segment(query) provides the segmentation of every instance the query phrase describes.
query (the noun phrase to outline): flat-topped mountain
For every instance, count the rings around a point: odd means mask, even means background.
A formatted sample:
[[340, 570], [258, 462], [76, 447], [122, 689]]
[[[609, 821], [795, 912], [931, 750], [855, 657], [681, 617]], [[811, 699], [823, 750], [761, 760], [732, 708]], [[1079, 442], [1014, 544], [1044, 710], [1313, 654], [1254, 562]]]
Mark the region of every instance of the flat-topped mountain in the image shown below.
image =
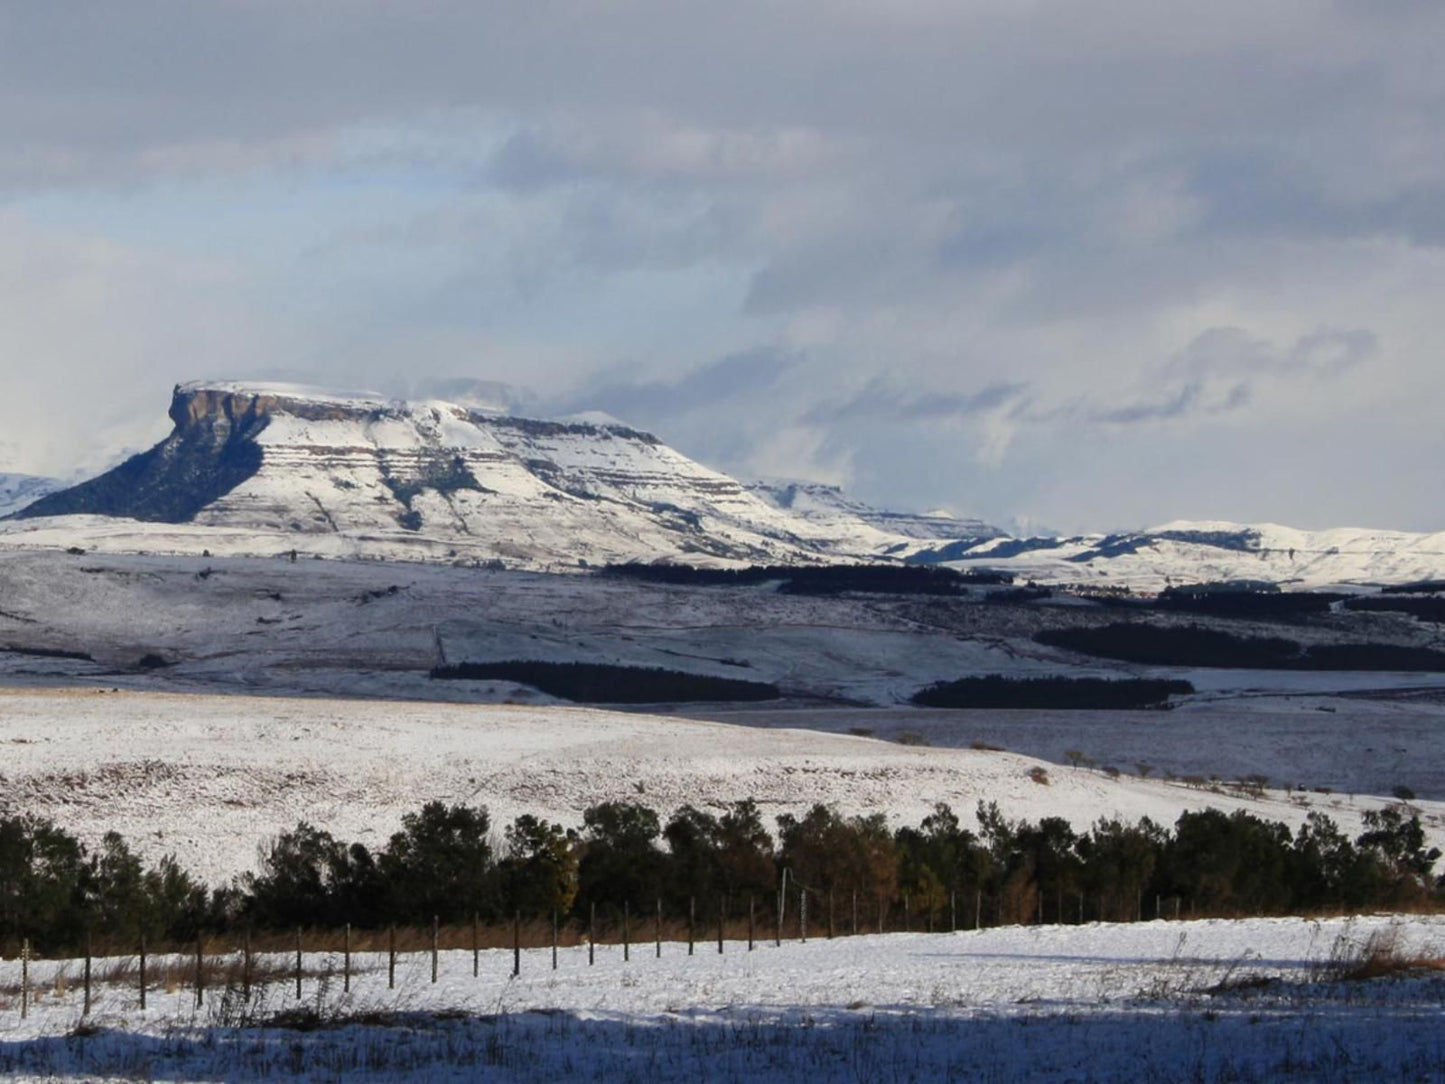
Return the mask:
[[170, 545], [204, 527], [225, 532], [206, 547], [221, 552], [273, 552], [290, 548], [333, 555], [500, 559], [533, 566], [661, 559], [713, 562], [785, 563], [871, 556], [917, 540], [857, 514], [818, 519], [800, 515], [670, 448], [651, 434], [606, 421], [529, 419], [443, 401], [401, 402], [363, 394], [336, 394], [289, 385], [186, 384], [176, 388], [169, 411], [175, 429], [163, 442], [95, 479], [39, 499], [18, 513], [23, 520], [84, 516], [184, 527], [164, 534]]

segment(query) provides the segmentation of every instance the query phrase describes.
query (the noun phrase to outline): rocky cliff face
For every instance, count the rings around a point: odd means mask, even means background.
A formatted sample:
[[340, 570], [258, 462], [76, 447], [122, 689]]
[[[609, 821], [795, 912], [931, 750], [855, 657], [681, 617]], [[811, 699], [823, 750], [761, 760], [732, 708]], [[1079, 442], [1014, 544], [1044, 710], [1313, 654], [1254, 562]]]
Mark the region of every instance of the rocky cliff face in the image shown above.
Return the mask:
[[89, 515], [252, 532], [274, 547], [308, 549], [308, 537], [344, 538], [358, 554], [492, 558], [532, 565], [657, 559], [785, 562], [874, 553], [903, 542], [905, 536], [839, 515], [819, 520], [792, 512], [674, 451], [651, 435], [620, 425], [516, 418], [440, 401], [405, 403], [283, 386], [208, 384], [177, 387], [169, 412], [176, 428], [162, 443], [99, 478], [40, 500], [20, 514], [26, 518]]

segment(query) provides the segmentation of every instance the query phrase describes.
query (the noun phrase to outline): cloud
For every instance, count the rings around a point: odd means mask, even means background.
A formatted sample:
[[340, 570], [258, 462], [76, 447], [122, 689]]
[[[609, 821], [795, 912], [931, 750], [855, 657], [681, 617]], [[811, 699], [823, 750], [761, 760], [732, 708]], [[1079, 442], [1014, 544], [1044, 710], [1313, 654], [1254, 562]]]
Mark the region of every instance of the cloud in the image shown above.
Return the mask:
[[[642, 425], [721, 468], [850, 477], [877, 501], [1034, 516], [1066, 526], [1118, 521], [1183, 492], [1247, 508], [1309, 492], [1310, 453], [1328, 457], [1328, 424], [1349, 417], [1365, 477], [1398, 461], [1391, 448], [1438, 449], [1437, 300], [1445, 290], [1445, 86], [1437, 74], [1445, 11], [1441, 4], [1223, 0], [1185, 12], [1144, 0], [1098, 5], [737, 0], [736, 4], [422, 1], [405, 5], [276, 0], [216, 5], [134, 0], [120, 4], [11, 4], [0, 16], [0, 229], [0, 371], [9, 400], [0, 417], [24, 460], [54, 471], [135, 443], [176, 378], [285, 372], [311, 382], [423, 389], [432, 380], [492, 381], [544, 389], [539, 408], [602, 409]], [[1315, 493], [1325, 519], [1356, 520], [1389, 504], [1398, 523], [1445, 505], [1445, 480], [1390, 495], [1365, 482]], [[1236, 478], [1198, 448], [1222, 430], [1263, 457], [1287, 438], [1294, 467]], [[1151, 481], [1137, 465], [1167, 461], [1175, 475]]]
[[804, 416], [811, 424], [842, 424], [862, 420], [896, 423], [943, 422], [972, 418], [1019, 402], [1029, 392], [1027, 383], [1003, 382], [991, 384], [973, 392], [961, 393], [920, 392], [902, 388], [882, 376], [871, 381], [855, 395], [840, 404], [816, 406]]
[[772, 348], [760, 347], [745, 352], [729, 355], [704, 364], [673, 380], [636, 380], [603, 376], [558, 402], [557, 412], [601, 410], [626, 420], [649, 424], [672, 419], [695, 411], [716, 409], [733, 400], [753, 398], [775, 384], [784, 373], [798, 362], [798, 358]]

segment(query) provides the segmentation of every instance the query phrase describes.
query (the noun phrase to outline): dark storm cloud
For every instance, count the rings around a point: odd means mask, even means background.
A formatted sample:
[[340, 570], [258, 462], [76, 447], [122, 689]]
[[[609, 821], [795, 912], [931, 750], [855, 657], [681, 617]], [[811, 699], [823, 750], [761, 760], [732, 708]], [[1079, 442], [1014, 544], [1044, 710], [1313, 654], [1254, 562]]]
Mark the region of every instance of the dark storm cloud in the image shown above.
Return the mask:
[[599, 410], [616, 415], [623, 420], [651, 424], [672, 419], [695, 410], [720, 407], [729, 401], [753, 396], [774, 384], [798, 359], [771, 348], [758, 348], [750, 351], [723, 357], [695, 368], [676, 380], [635, 380], [602, 378], [554, 408], [560, 412]]

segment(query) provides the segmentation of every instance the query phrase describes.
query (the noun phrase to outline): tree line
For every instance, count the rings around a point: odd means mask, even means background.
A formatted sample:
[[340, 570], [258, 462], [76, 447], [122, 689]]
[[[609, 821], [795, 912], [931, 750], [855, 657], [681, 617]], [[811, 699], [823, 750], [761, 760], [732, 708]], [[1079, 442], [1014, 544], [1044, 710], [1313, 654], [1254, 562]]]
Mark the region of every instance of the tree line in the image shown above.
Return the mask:
[[586, 809], [579, 829], [523, 814], [497, 833], [486, 808], [432, 802], [402, 818], [401, 828], [376, 852], [305, 822], [261, 844], [257, 868], [221, 887], [207, 887], [168, 857], [149, 867], [113, 832], [94, 850], [48, 820], [26, 815], [0, 818], [0, 950], [28, 939], [41, 952], [74, 951], [88, 935], [123, 945], [188, 941], [201, 934], [310, 928], [418, 926], [525, 918], [615, 916], [625, 907], [708, 921], [754, 907], [773, 914], [781, 885], [807, 892], [815, 907], [862, 909], [868, 928], [942, 928], [962, 897], [972, 920], [993, 923], [1151, 918], [1161, 898], [1199, 914], [1258, 914], [1425, 905], [1445, 901], [1445, 879], [1433, 876], [1439, 850], [1426, 848], [1419, 813], [1403, 803], [1364, 813], [1365, 830], [1352, 840], [1327, 816], [1315, 811], [1296, 831], [1245, 812], [1186, 811], [1170, 829], [1149, 820], [1102, 819], [1082, 833], [1061, 817], [1011, 821], [993, 803], [979, 802], [971, 828], [943, 803], [917, 824], [890, 828], [883, 813], [848, 816], [826, 805], [778, 817], [772, 833], [755, 801], [745, 800], [716, 812], [685, 805], [666, 819], [639, 802], [604, 802]]

